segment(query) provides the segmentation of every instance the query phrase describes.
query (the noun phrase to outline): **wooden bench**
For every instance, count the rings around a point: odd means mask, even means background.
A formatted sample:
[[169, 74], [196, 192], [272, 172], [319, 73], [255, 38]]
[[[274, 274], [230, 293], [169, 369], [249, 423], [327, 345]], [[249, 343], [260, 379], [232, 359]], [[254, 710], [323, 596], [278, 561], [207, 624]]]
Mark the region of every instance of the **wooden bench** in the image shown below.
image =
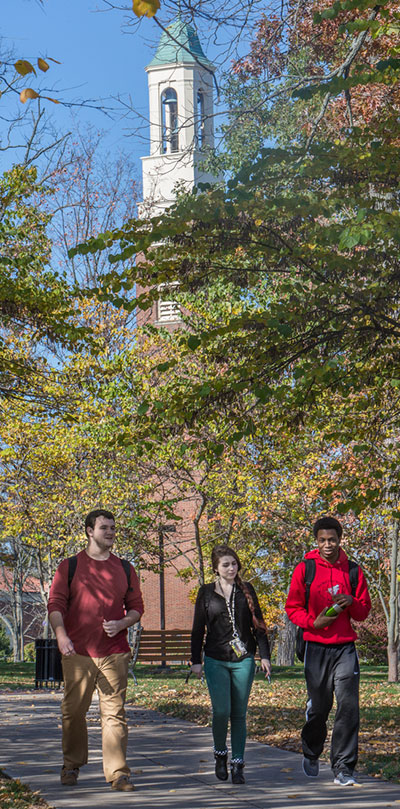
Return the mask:
[[130, 642], [132, 650], [132, 660], [130, 666], [130, 671], [135, 681], [134, 667], [137, 661], [142, 663], [155, 664], [163, 667], [167, 665], [185, 665], [190, 661], [191, 653], [191, 632], [187, 630], [173, 629], [175, 630], [147, 630], [142, 628], [141, 625], [135, 625], [130, 632]]

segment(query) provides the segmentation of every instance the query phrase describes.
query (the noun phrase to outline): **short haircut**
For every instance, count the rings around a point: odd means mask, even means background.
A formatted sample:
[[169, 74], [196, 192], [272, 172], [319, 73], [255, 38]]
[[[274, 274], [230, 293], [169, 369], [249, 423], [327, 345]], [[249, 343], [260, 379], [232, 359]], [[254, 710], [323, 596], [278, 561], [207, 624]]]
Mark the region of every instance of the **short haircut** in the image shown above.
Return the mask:
[[85, 519], [85, 531], [87, 538], [88, 536], [87, 527], [94, 529], [97, 517], [103, 517], [110, 520], [115, 520], [114, 514], [107, 510], [103, 509], [96, 509], [89, 512]]
[[333, 517], [326, 516], [320, 518], [314, 523], [313, 528], [313, 533], [316, 539], [319, 530], [331, 529], [335, 530], [339, 539], [341, 538], [343, 531], [342, 526], [338, 520]]

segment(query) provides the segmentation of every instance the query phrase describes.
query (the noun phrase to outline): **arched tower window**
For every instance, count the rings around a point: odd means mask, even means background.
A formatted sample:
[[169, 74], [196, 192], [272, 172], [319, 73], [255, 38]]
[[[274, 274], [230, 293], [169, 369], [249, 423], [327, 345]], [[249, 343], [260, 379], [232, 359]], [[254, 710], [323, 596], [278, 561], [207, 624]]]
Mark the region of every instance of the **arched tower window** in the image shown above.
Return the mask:
[[198, 148], [200, 149], [204, 146], [205, 140], [205, 124], [204, 101], [204, 94], [202, 90], [198, 90], [197, 95], [197, 138]]
[[178, 108], [176, 91], [171, 88], [164, 90], [161, 96], [162, 122], [162, 153], [169, 153], [178, 151]]

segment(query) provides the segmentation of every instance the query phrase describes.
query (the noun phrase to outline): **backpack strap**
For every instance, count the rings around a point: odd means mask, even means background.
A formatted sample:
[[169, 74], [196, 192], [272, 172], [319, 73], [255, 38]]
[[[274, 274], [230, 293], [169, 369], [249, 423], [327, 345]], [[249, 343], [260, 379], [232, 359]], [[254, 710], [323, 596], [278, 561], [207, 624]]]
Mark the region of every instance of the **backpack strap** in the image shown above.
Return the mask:
[[315, 576], [316, 567], [315, 559], [306, 558], [308, 559], [304, 559], [305, 569], [305, 576], [304, 580], [305, 586], [305, 609], [308, 610], [308, 605], [309, 601], [310, 591], [311, 584]]
[[130, 572], [131, 568], [130, 563], [127, 559], [120, 559], [122, 565], [124, 569], [126, 575], [128, 587], [127, 588], [127, 592], [129, 592], [133, 591], [133, 589], [131, 585], [130, 576]]
[[75, 555], [73, 556], [68, 558], [68, 589], [70, 589], [72, 580], [74, 576], [77, 566], [77, 556]]
[[359, 573], [359, 567], [357, 563], [353, 561], [349, 560], [349, 576], [351, 587], [351, 593], [354, 598], [356, 591], [358, 583]]

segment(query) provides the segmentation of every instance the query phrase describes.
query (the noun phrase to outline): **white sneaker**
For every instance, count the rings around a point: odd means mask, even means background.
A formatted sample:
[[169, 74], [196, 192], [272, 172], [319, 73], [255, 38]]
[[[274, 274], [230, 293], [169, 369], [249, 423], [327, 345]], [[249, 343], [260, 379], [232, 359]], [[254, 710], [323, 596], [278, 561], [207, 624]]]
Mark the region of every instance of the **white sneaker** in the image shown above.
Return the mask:
[[336, 776], [334, 780], [334, 784], [343, 786], [347, 786], [354, 785], [356, 782], [353, 776], [349, 773], [343, 772], [339, 772]]

